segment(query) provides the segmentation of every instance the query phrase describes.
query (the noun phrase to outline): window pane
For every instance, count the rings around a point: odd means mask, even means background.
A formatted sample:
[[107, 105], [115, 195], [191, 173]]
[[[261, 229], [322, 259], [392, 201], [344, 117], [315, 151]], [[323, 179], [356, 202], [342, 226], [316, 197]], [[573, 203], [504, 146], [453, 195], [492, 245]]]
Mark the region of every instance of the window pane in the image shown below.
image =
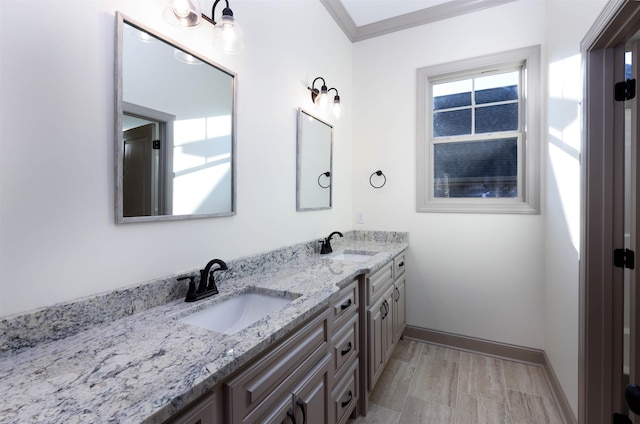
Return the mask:
[[471, 134], [471, 109], [460, 110], [434, 113], [433, 129], [434, 137], [452, 136], [456, 135]]
[[465, 93], [461, 93], [434, 97], [434, 102], [433, 109], [437, 110], [469, 106], [471, 105], [471, 92], [467, 92]]
[[471, 106], [471, 93], [473, 86], [473, 79], [465, 79], [467, 80], [462, 80], [445, 83], [435, 84], [433, 86], [434, 110], [467, 106]]
[[476, 108], [476, 112], [475, 133], [483, 133], [501, 131], [514, 131], [518, 129], [518, 104], [516, 103], [501, 105]]
[[475, 90], [482, 90], [501, 87], [514, 85], [518, 85], [520, 70], [516, 70], [497, 74], [482, 76], [475, 78]]
[[518, 89], [517, 85], [501, 87], [475, 91], [475, 96], [476, 104], [481, 104], [499, 102], [510, 101], [518, 99]]
[[464, 198], [487, 197], [513, 198], [518, 196], [517, 189], [517, 137], [503, 139], [434, 144], [434, 197], [439, 198]]

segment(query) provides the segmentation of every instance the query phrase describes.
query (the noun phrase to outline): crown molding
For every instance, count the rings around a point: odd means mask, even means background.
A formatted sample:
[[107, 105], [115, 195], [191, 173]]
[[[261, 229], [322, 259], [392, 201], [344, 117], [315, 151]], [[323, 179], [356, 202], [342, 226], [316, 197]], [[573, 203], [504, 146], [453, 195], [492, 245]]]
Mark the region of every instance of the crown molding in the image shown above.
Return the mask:
[[320, 0], [329, 13], [351, 41], [356, 42], [375, 37], [457, 16], [508, 3], [516, 0], [454, 0], [424, 9], [364, 25], [357, 26], [340, 0]]

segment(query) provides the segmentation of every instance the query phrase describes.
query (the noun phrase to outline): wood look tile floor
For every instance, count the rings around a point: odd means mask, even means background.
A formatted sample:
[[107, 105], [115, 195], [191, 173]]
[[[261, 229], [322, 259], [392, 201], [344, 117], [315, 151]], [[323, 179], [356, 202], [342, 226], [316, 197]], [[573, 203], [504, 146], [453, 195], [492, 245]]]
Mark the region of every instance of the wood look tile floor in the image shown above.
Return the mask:
[[370, 411], [366, 417], [350, 420], [347, 424], [363, 424], [367, 423], [388, 424], [564, 424], [543, 372], [540, 367], [408, 340], [400, 340], [370, 396]]

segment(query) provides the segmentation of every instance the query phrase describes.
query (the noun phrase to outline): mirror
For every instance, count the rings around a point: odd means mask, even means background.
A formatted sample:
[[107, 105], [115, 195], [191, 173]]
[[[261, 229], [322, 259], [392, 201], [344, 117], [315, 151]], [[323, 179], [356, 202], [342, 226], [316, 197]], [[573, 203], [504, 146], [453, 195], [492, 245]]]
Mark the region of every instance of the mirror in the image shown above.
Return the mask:
[[235, 187], [235, 74], [196, 55], [184, 47], [161, 36], [118, 13], [116, 65], [116, 222], [122, 223], [235, 215]]
[[298, 113], [297, 140], [297, 211], [326, 209], [332, 208], [332, 154], [333, 126], [299, 108]]

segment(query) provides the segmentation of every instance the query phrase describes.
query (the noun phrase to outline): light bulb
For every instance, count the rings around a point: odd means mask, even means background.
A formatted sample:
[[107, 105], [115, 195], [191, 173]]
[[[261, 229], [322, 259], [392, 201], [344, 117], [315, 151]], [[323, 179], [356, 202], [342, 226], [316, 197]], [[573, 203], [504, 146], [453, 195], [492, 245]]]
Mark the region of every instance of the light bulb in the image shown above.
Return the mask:
[[340, 118], [342, 111], [342, 106], [340, 102], [338, 97], [337, 96], [335, 97], [339, 100], [334, 100], [332, 111], [334, 116], [337, 118]]
[[233, 16], [223, 15], [220, 21], [214, 27], [214, 46], [218, 49], [228, 54], [234, 54], [239, 53], [244, 50], [243, 32], [239, 25], [234, 20]]
[[191, 28], [199, 26], [201, 21], [201, 14], [199, 2], [196, 0], [173, 0], [171, 6], [165, 10], [164, 17], [167, 21], [174, 25], [179, 25], [185, 27]]
[[320, 107], [321, 108], [326, 108], [329, 102], [327, 87], [326, 85], [322, 85], [320, 91], [315, 100], [316, 105]]

